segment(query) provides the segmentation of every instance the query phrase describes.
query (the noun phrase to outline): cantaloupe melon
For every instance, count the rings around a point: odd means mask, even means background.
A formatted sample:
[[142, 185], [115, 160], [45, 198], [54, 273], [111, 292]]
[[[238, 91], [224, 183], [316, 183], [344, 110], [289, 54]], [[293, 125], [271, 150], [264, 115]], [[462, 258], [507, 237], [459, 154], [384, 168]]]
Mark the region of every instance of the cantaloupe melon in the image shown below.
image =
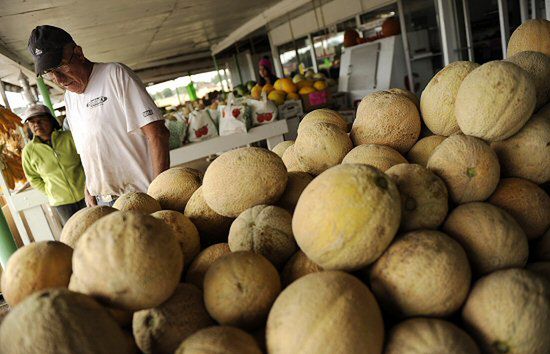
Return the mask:
[[42, 241], [32, 243], [20, 248], [10, 257], [6, 267], [2, 274], [1, 285], [3, 297], [10, 306], [13, 307], [34, 293], [47, 288], [64, 287], [68, 287], [72, 271], [71, 261], [73, 252], [72, 248], [61, 242], [55, 241]]
[[550, 83], [548, 79], [550, 76], [550, 57], [540, 52], [524, 51], [515, 54], [507, 59], [520, 67], [530, 74], [534, 83], [537, 95], [536, 111], [550, 101]]
[[550, 226], [550, 196], [541, 188], [535, 184], [527, 180], [518, 178], [506, 178], [501, 180], [493, 195], [488, 200], [491, 204], [495, 205], [503, 209], [513, 216], [523, 229], [529, 239], [535, 239], [541, 236], [547, 231]]
[[501, 269], [513, 267], [522, 267], [526, 264], [529, 251], [527, 237], [517, 222], [505, 211], [488, 203], [474, 202], [460, 205], [452, 211], [443, 226], [443, 230], [462, 245], [467, 254], [474, 273], [482, 275]]
[[292, 214], [294, 211], [299, 198], [301, 194], [306, 187], [313, 179], [311, 175], [305, 172], [294, 171], [288, 173], [288, 180], [286, 188], [283, 194], [277, 203], [277, 205], [285, 209]]
[[150, 215], [164, 221], [171, 227], [181, 247], [184, 258], [184, 264], [187, 265], [191, 263], [196, 255], [200, 252], [201, 248], [200, 241], [200, 237], [197, 229], [190, 219], [180, 212], [169, 210], [161, 210]]
[[492, 61], [482, 65], [470, 73], [463, 81], [456, 96], [455, 105], [455, 114], [459, 128], [464, 134], [477, 137], [489, 141], [499, 141], [507, 138], [518, 132], [532, 115], [536, 104], [536, 91], [534, 82], [530, 75], [518, 66], [510, 62], [504, 61]]
[[161, 210], [159, 202], [152, 197], [145, 193], [137, 192], [129, 192], [124, 194], [117, 199], [113, 205], [114, 208], [123, 211], [135, 211], [140, 212], [146, 214], [150, 214], [155, 212]]
[[539, 261], [550, 261], [550, 229], [547, 230], [547, 231], [538, 241], [535, 248], [535, 259]]
[[303, 251], [298, 250], [287, 262], [281, 274], [281, 280], [284, 288], [296, 280], [308, 274], [324, 270], [320, 266], [316, 264], [307, 257]]
[[292, 140], [286, 140], [288, 141], [284, 141], [276, 145], [272, 150], [275, 153], [280, 157], [282, 158], [284, 153], [286, 149], [294, 144], [294, 141]]
[[516, 353], [521, 354], [550, 352], [550, 337], [547, 332], [550, 327], [550, 284], [542, 278], [527, 270], [514, 268], [494, 272], [482, 278], [475, 283], [462, 311], [462, 316], [467, 326], [471, 329], [471, 333], [475, 335], [484, 353]]
[[550, 283], [550, 262], [546, 261], [548, 262], [540, 262], [528, 263], [525, 268], [531, 271], [544, 278]]
[[202, 192], [202, 186], [193, 193], [186, 206], [184, 215], [188, 217], [197, 228], [200, 234], [201, 244], [203, 247], [217, 243], [227, 241], [228, 233], [233, 219], [218, 214], [207, 205]]
[[292, 231], [292, 215], [284, 209], [275, 206], [259, 205], [246, 210], [236, 218], [231, 227], [228, 240], [229, 247], [232, 252], [241, 251], [251, 251], [262, 255], [277, 267], [281, 267], [295, 252], [297, 248]]
[[201, 185], [201, 173], [194, 169], [183, 167], [174, 167], [163, 172], [156, 177], [151, 183], [148, 189], [147, 193], [158, 201], [163, 209], [168, 210], [173, 210], [183, 212], [188, 201], [192, 195]]
[[414, 318], [401, 322], [392, 328], [386, 345], [385, 354], [480, 354], [480, 350], [472, 338], [464, 331], [450, 322], [444, 320], [432, 318]]
[[395, 165], [403, 163], [407, 163], [407, 160], [397, 151], [387, 146], [374, 144], [363, 144], [354, 148], [346, 155], [342, 161], [344, 163], [366, 164], [377, 168], [383, 172]]
[[312, 122], [302, 128], [292, 148], [296, 159], [302, 171], [315, 175], [319, 174], [331, 167], [340, 164], [345, 155], [354, 147], [347, 133], [333, 124], [321, 122]]
[[538, 184], [550, 181], [550, 104], [547, 105], [534, 115], [518, 133], [507, 139], [499, 142], [493, 142], [491, 146], [498, 156], [501, 167], [505, 175], [511, 177], [518, 177], [526, 179]]
[[82, 209], [75, 213], [67, 222], [62, 229], [60, 237], [60, 241], [74, 248], [75, 248], [77, 242], [87, 229], [90, 226], [96, 221], [112, 212], [116, 211], [116, 209], [108, 206], [95, 206]]
[[283, 154], [282, 159], [283, 162], [288, 172], [297, 172], [302, 171], [302, 169], [297, 160], [294, 151], [294, 144], [293, 144], [287, 148]]
[[392, 93], [395, 93], [403, 95], [411, 100], [415, 105], [420, 112], [420, 101], [416, 94], [408, 90], [399, 88], [392, 88], [388, 90], [388, 91]]
[[191, 264], [187, 272], [185, 277], [185, 281], [196, 286], [200, 289], [203, 289], [203, 285], [204, 277], [209, 268], [216, 260], [225, 255], [231, 253], [228, 243], [218, 243], [220, 244], [215, 244], [206, 248], [197, 255]]
[[371, 166], [360, 164], [343, 164], [332, 168], [315, 178], [304, 190], [296, 207], [293, 218], [293, 231], [300, 249], [312, 260], [325, 269], [340, 270], [353, 270], [363, 268], [376, 260], [388, 246], [398, 230], [401, 214], [399, 193], [393, 181], [383, 173]]
[[480, 201], [484, 200], [490, 196], [497, 186], [500, 176], [500, 168], [497, 156], [490, 146], [481, 140], [474, 137], [462, 135], [454, 135], [449, 137], [438, 146], [428, 161], [427, 168], [443, 179], [447, 186], [450, 195], [453, 201], [457, 203], [464, 203], [474, 201]]
[[323, 354], [344, 353], [349, 354], [382, 353], [382, 349], [384, 337], [384, 326], [381, 314], [376, 300], [369, 289], [355, 277], [340, 271], [326, 271], [309, 274], [297, 280], [285, 289], [277, 299], [269, 314], [266, 330], [268, 353], [273, 354], [286, 354], [290, 353], [313, 354]]
[[422, 118], [424, 122], [431, 132], [438, 135], [447, 136], [460, 132], [455, 114], [455, 100], [461, 84], [468, 74], [480, 65], [473, 62], [467, 61], [457, 61], [449, 64], [434, 76], [423, 91], [421, 96], [420, 107]]
[[225, 255], [212, 264], [208, 270], [204, 279], [204, 298], [206, 307], [210, 315], [219, 323], [223, 325], [229, 325], [249, 329], [256, 329], [264, 324], [273, 303], [281, 291], [281, 285], [279, 275], [276, 269], [265, 257], [250, 251], [239, 251]]
[[209, 207], [219, 214], [228, 217], [236, 217], [245, 210], [256, 205], [275, 203], [283, 193], [287, 182], [287, 171], [281, 158], [274, 153], [265, 149], [250, 147], [245, 147], [223, 153], [211, 163], [205, 173], [202, 192], [205, 200]]
[[414, 163], [426, 167], [429, 159], [433, 152], [446, 137], [438, 135], [432, 135], [421, 139], [417, 141], [413, 147], [409, 151], [407, 155], [407, 159], [410, 163]]
[[73, 256], [73, 273], [69, 287], [72, 290], [84, 293], [94, 297], [111, 307], [134, 311], [157, 306], [168, 299], [172, 294], [180, 280], [183, 267], [183, 256], [181, 248], [173, 231], [166, 223], [151, 216], [129, 211], [118, 211], [105, 216], [89, 228], [78, 243]]
[[351, 130], [351, 135], [354, 145], [369, 144], [377, 144], [389, 146], [404, 154], [414, 145], [419, 136], [421, 128], [420, 116], [418, 110], [413, 102], [404, 95], [385, 91], [379, 91], [371, 94], [365, 97], [358, 106], [356, 117]]
[[327, 109], [318, 109], [308, 113], [304, 116], [300, 122], [298, 129], [298, 134], [308, 125], [312, 123], [316, 123], [320, 122], [329, 123], [335, 125], [341, 129], [345, 132], [349, 131], [348, 130], [348, 125], [345, 119], [337, 112], [333, 110]]
[[108, 314], [106, 310], [90, 297], [61, 288], [43, 290], [32, 295], [10, 311], [0, 327], [0, 352], [14, 354], [68, 354], [72, 353], [87, 354], [110, 354], [114, 353], [129, 354], [129, 348], [125, 336], [114, 320]]
[[507, 56], [510, 57], [520, 52], [527, 51], [533, 51], [540, 52], [550, 57], [550, 21], [542, 19], [531, 19], [522, 23], [512, 34], [509, 41], [507, 51]]
[[138, 347], [145, 353], [173, 354], [182, 341], [194, 333], [204, 328], [214, 325], [214, 322], [207, 312], [204, 303], [202, 293], [197, 287], [191, 284], [180, 283], [174, 293], [167, 301], [156, 307], [136, 312], [133, 319], [133, 333]]
[[439, 231], [427, 230], [409, 232], [396, 240], [376, 262], [371, 269], [370, 280], [372, 289], [377, 298], [388, 311], [404, 317], [419, 316], [447, 316], [458, 310], [466, 299], [470, 286], [471, 272], [466, 254], [462, 247], [450, 237]]
[[197, 332], [182, 342], [180, 346], [174, 354], [261, 354], [262, 352], [253, 337], [249, 334], [237, 328], [226, 326], [216, 326], [204, 329]]
[[396, 184], [401, 198], [402, 211], [401, 222], [401, 229], [404, 231], [419, 229], [435, 229], [444, 222], [448, 209], [448, 196], [447, 189], [444, 182], [433, 173], [420, 165], [403, 163], [393, 166], [386, 171], [386, 174], [391, 177]]

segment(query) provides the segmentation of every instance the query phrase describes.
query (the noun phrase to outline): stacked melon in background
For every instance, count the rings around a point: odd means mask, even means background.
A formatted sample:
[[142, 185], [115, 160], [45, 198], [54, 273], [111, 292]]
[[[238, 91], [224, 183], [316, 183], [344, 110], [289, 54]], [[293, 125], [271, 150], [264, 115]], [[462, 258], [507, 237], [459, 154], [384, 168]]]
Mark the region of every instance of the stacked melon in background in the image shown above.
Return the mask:
[[[234, 353], [305, 354], [454, 353], [550, 353], [550, 198], [544, 189], [550, 179], [550, 22], [538, 20], [526, 22], [512, 34], [509, 59], [479, 65], [467, 62], [452, 63], [439, 72], [424, 90], [420, 102], [410, 93], [397, 89], [373, 93], [361, 102], [351, 132], [339, 113], [325, 109], [312, 112], [302, 119], [296, 141], [280, 143], [272, 152], [258, 148], [242, 148], [224, 153], [211, 163], [204, 176], [189, 168], [173, 168], [157, 176], [146, 193], [130, 193], [121, 197], [113, 207], [95, 207], [82, 210], [68, 221], [60, 242], [37, 242], [14, 253], [1, 279], [4, 296], [13, 309], [0, 326], [0, 353]], [[435, 135], [420, 138], [422, 121]]]

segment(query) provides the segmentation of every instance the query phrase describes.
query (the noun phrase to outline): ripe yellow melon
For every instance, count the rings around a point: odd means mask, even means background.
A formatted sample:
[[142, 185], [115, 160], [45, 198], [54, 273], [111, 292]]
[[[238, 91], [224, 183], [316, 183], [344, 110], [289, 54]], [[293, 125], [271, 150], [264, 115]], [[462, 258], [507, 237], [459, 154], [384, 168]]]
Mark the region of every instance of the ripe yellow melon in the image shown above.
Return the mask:
[[180, 280], [183, 266], [183, 256], [181, 248], [173, 231], [166, 223], [151, 216], [129, 211], [118, 211], [105, 216], [90, 227], [80, 240], [74, 252], [73, 263], [73, 273], [69, 287], [72, 290], [84, 293], [94, 297], [111, 307], [134, 311], [157, 306], [171, 296]]
[[251, 97], [258, 100], [261, 99], [262, 90], [262, 86], [258, 85], [255, 85], [251, 90]]
[[324, 270], [320, 266], [316, 264], [307, 257], [303, 251], [299, 250], [287, 261], [281, 273], [281, 279], [283, 287], [288, 286], [296, 280], [308, 274]]
[[401, 322], [391, 329], [385, 350], [385, 354], [438, 354], [442, 353], [451, 354], [480, 354], [480, 350], [472, 338], [464, 331], [450, 322], [444, 320], [432, 318], [413, 318]]
[[[302, 95], [307, 95], [311, 93], [316, 92], [315, 88], [311, 86], [303, 86], [303, 87], [299, 89], [299, 94]], [[306, 82], [306, 80], [305, 80], [298, 83]], [[301, 85], [297, 85], [299, 86]]]
[[550, 353], [550, 337], [547, 332], [550, 327], [550, 287], [547, 281], [535, 274], [523, 269], [514, 268], [494, 272], [482, 278], [475, 283], [462, 311], [463, 320], [476, 337], [484, 353]]
[[226, 326], [217, 326], [204, 329], [197, 332], [183, 341], [174, 354], [261, 354], [263, 354], [255, 340], [251, 335], [237, 328]]
[[301, 194], [306, 187], [313, 179], [311, 175], [305, 172], [294, 171], [288, 173], [288, 180], [286, 188], [283, 194], [279, 200], [277, 205], [285, 209], [292, 214], [294, 211], [299, 198]]
[[151, 214], [162, 209], [159, 202], [152, 197], [145, 193], [137, 192], [129, 192], [124, 194], [117, 199], [113, 205], [114, 208], [119, 210], [126, 211], [135, 211], [147, 214]]
[[296, 207], [293, 218], [293, 231], [300, 249], [313, 261], [325, 269], [352, 270], [363, 268], [376, 260], [392, 241], [398, 229], [401, 215], [401, 203], [398, 190], [393, 181], [383, 173], [371, 166], [360, 164], [343, 164], [332, 168], [315, 178], [304, 190]]
[[365, 97], [358, 106], [356, 117], [351, 130], [351, 137], [355, 145], [368, 144], [377, 144], [389, 146], [404, 154], [412, 147], [417, 140], [419, 136], [421, 128], [421, 123], [418, 110], [413, 102], [405, 96], [401, 94], [384, 91], [380, 91], [371, 94]]
[[550, 196], [541, 188], [535, 184], [527, 180], [518, 178], [506, 178], [501, 180], [493, 195], [487, 200], [492, 204], [497, 206], [503, 209], [513, 216], [523, 229], [529, 239], [535, 239], [541, 236], [547, 231], [550, 226]]
[[313, 87], [318, 91], [322, 91], [326, 89], [327, 89], [328, 86], [326, 82], [321, 80], [314, 82]]
[[313, 354], [325, 354], [342, 353], [351, 354], [382, 354], [384, 326], [381, 314], [376, 300], [369, 289], [355, 277], [340, 271], [324, 271], [309, 274], [297, 280], [285, 289], [277, 299], [269, 315], [266, 330], [268, 353], [273, 354], [286, 354], [290, 353]]
[[[297, 87], [300, 89], [301, 89], [305, 87], [313, 88], [314, 81], [310, 79], [305, 79], [307, 80], [302, 80], [296, 83]], [[312, 91], [308, 93], [315, 92], [314, 88], [313, 91]]]
[[550, 181], [550, 104], [544, 107], [532, 117], [520, 131], [508, 139], [498, 142], [493, 142], [491, 146], [498, 156], [501, 167], [505, 175], [511, 177], [518, 177], [526, 179], [538, 184]]
[[424, 122], [431, 132], [439, 135], [448, 136], [460, 132], [455, 114], [455, 100], [461, 84], [468, 74], [480, 65], [473, 62], [465, 61], [456, 61], [448, 65], [437, 73], [430, 81], [422, 93], [420, 103], [420, 108]]
[[274, 86], [270, 84], [267, 84], [262, 87], [262, 93], [267, 93], [268, 95], [271, 91], [275, 90]]
[[291, 78], [282, 78], [284, 79], [276, 80], [281, 82], [280, 87], [275, 89], [281, 90], [287, 93], [287, 94], [294, 93], [298, 90], [297, 86], [294, 83]]
[[307, 125], [302, 128], [293, 146], [293, 151], [300, 167], [302, 171], [317, 175], [331, 167], [340, 164], [345, 155], [354, 147], [347, 133], [333, 124], [321, 122], [316, 122]]
[[302, 168], [296, 158], [294, 151], [294, 143], [287, 148], [283, 154], [282, 159], [283, 162], [288, 172], [295, 172], [302, 171]]
[[547, 231], [538, 241], [535, 248], [535, 259], [539, 261], [550, 261], [550, 229], [547, 230]]
[[286, 152], [286, 149], [294, 144], [294, 141], [292, 140], [287, 140], [289, 141], [284, 141], [276, 145], [272, 150], [275, 153], [280, 157], [282, 158], [284, 153], [285, 150]]
[[297, 248], [292, 231], [292, 215], [286, 210], [275, 206], [259, 205], [246, 210], [237, 217], [231, 227], [228, 240], [229, 247], [232, 252], [241, 251], [251, 251], [262, 255], [270, 261], [275, 267], [280, 267], [295, 253]]
[[130, 353], [128, 344], [124, 334], [115, 321], [109, 315], [106, 310], [90, 297], [61, 288], [43, 290], [34, 294], [12, 309], [1, 324], [0, 331], [0, 352], [14, 354], [67, 354], [71, 353], [94, 354]]
[[200, 289], [203, 289], [203, 285], [204, 277], [210, 266], [218, 259], [227, 254], [231, 253], [228, 243], [218, 243], [220, 244], [215, 244], [206, 248], [200, 253], [196, 256], [186, 273], [185, 281], [196, 286]]
[[408, 231], [418, 229], [437, 229], [444, 221], [448, 211], [448, 196], [447, 189], [443, 181], [433, 173], [420, 165], [403, 163], [393, 166], [386, 171], [386, 174], [391, 177], [396, 184], [400, 194], [402, 207], [401, 226], [401, 231]]
[[275, 90], [282, 90], [282, 85], [283, 79], [277, 79], [274, 83], [273, 87], [274, 87]]
[[278, 106], [284, 103], [286, 97], [286, 93], [284, 91], [276, 90], [272, 90], [268, 95], [268, 99], [273, 102]]
[[404, 317], [419, 316], [447, 316], [458, 310], [466, 299], [469, 290], [471, 275], [470, 268], [466, 254], [462, 247], [450, 237], [439, 231], [427, 230], [421, 230], [408, 233], [396, 240], [376, 262], [371, 269], [370, 279], [372, 289], [377, 298], [389, 311]]
[[394, 93], [401, 94], [405, 96], [411, 100], [415, 105], [420, 112], [420, 101], [415, 93], [412, 92], [408, 90], [399, 88], [392, 88], [387, 91]]
[[264, 324], [273, 303], [281, 291], [281, 285], [279, 275], [276, 269], [265, 257], [250, 251], [241, 251], [228, 254], [220, 258], [210, 266], [204, 279], [204, 298], [206, 307], [210, 315], [219, 323], [223, 325], [229, 325], [249, 329], [256, 329]]
[[229, 217], [237, 217], [241, 212], [253, 206], [263, 204], [272, 204], [276, 202], [285, 190], [287, 179], [287, 172], [284, 164], [280, 157], [268, 150], [254, 147], [245, 147], [223, 153], [210, 164], [204, 176], [203, 189], [203, 195], [206, 202], [214, 211], [221, 215]]
[[507, 51], [507, 56], [510, 57], [520, 52], [527, 51], [533, 51], [540, 52], [550, 57], [550, 21], [542, 19], [532, 19], [524, 22], [513, 32], [509, 40]]
[[454, 135], [444, 140], [435, 150], [428, 161], [427, 168], [443, 179], [447, 186], [450, 195], [453, 201], [457, 203], [464, 203], [474, 201], [482, 201], [488, 198], [494, 191], [499, 181], [500, 175], [500, 168], [497, 156], [490, 146], [481, 140], [474, 137], [462, 135]]
[[184, 215], [189, 218], [199, 231], [201, 242], [203, 247], [217, 243], [227, 241], [228, 233], [233, 219], [218, 214], [207, 205], [202, 192], [202, 187], [199, 187], [193, 194], [186, 205]]
[[459, 128], [464, 134], [490, 141], [498, 141], [508, 138], [520, 130], [530, 117], [534, 110], [536, 102], [536, 91], [534, 82], [530, 75], [515, 64], [505, 61], [491, 61], [472, 71], [463, 81], [456, 96], [455, 105], [455, 114]]
[[167, 301], [156, 307], [136, 312], [133, 319], [133, 333], [138, 347], [145, 353], [174, 353], [181, 343], [184, 340], [197, 331], [215, 324], [211, 317], [208, 314], [205, 307], [201, 291], [195, 286], [191, 284], [180, 283], [174, 293]]
[[88, 207], [80, 210], [69, 219], [64, 226], [61, 232], [60, 241], [74, 248], [75, 248], [77, 242], [87, 229], [90, 226], [96, 221], [112, 212], [116, 211], [116, 209], [108, 206], [94, 206], [92, 207]]
[[3, 297], [10, 306], [13, 307], [34, 293], [44, 289], [58, 287], [68, 287], [72, 271], [71, 261], [73, 252], [72, 248], [61, 242], [55, 241], [44, 241], [40, 242], [35, 242], [18, 249], [9, 259], [7, 265], [2, 274], [1, 285]]
[[191, 263], [196, 255], [200, 252], [201, 247], [199, 234], [197, 229], [188, 217], [179, 212], [170, 210], [161, 210], [150, 215], [164, 221], [171, 227], [181, 247], [184, 258], [184, 264], [187, 265]]
[[333, 124], [337, 126], [345, 132], [347, 132], [348, 128], [346, 120], [337, 112], [329, 109], [318, 109], [308, 113], [304, 116], [300, 122], [298, 129], [298, 134], [300, 134], [301, 130], [308, 125], [314, 123], [321, 122]]
[[407, 159], [410, 163], [414, 163], [426, 167], [429, 159], [433, 152], [446, 137], [437, 135], [431, 135], [433, 136], [428, 136], [417, 141], [409, 151], [407, 155]]
[[407, 160], [397, 151], [387, 146], [372, 144], [363, 144], [355, 147], [346, 155], [342, 161], [343, 164], [347, 163], [356, 164], [366, 164], [375, 167], [384, 172], [393, 166], [398, 164], [407, 163]]
[[460, 205], [452, 211], [443, 226], [443, 230], [462, 245], [468, 255], [474, 274], [483, 275], [501, 269], [513, 267], [522, 267], [526, 264], [529, 251], [527, 237], [517, 222], [505, 211], [488, 203], [474, 202]]
[[183, 212], [188, 201], [192, 195], [201, 185], [201, 173], [194, 169], [183, 167], [174, 167], [159, 174], [151, 183], [148, 189], [147, 193], [157, 200], [158, 200], [162, 208], [166, 210], [173, 210]]
[[286, 97], [286, 100], [298, 100], [300, 99], [300, 95], [298, 93], [294, 92], [290, 93], [288, 93]]
[[550, 57], [540, 52], [524, 51], [515, 54], [507, 59], [520, 67], [530, 74], [534, 82], [537, 95], [536, 111], [550, 101], [550, 83], [548, 79], [550, 76]]

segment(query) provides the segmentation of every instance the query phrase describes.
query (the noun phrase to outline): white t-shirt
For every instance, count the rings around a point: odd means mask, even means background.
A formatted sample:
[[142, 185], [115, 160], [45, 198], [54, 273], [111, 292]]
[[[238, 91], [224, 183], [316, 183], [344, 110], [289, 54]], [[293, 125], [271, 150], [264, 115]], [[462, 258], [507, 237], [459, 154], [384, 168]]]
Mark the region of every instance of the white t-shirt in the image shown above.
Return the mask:
[[145, 136], [141, 133], [140, 128], [154, 121], [163, 119], [162, 115], [138, 77], [127, 67], [119, 63], [95, 63], [85, 92], [78, 94], [67, 91], [65, 95], [68, 122], [72, 132], [77, 150], [80, 155], [86, 176], [86, 185], [91, 195], [120, 195], [130, 191], [146, 191], [152, 179], [153, 171]]

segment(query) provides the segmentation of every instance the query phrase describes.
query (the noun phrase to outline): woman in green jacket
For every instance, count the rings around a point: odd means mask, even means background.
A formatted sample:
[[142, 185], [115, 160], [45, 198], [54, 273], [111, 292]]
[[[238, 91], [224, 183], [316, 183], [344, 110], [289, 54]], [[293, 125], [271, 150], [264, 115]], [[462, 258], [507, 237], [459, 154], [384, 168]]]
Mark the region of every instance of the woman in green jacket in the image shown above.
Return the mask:
[[83, 168], [70, 131], [62, 131], [59, 124], [46, 106], [38, 104], [28, 108], [24, 115], [24, 120], [33, 135], [32, 141], [23, 148], [22, 162], [24, 171], [31, 185], [45, 194], [51, 206], [56, 210], [64, 225], [69, 218], [75, 213], [86, 206], [84, 199], [85, 177]]

